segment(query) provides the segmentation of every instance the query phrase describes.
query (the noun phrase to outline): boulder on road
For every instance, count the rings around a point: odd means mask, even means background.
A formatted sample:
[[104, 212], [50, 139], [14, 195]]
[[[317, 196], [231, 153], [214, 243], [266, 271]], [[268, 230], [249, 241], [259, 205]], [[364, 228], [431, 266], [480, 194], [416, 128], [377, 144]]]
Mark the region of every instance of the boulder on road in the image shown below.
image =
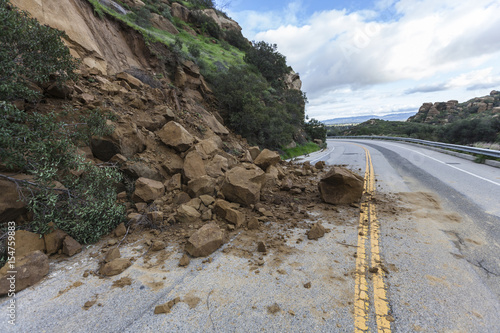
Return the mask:
[[308, 239], [312, 240], [316, 240], [324, 236], [325, 232], [325, 228], [319, 222], [314, 224], [313, 224], [311, 228], [307, 233]]
[[107, 276], [112, 276], [117, 275], [121, 273], [127, 269], [132, 264], [130, 260], [125, 258], [117, 258], [103, 265], [100, 270], [100, 274]]
[[207, 256], [211, 254], [215, 251], [223, 244], [223, 240], [224, 234], [222, 230], [214, 223], [209, 224], [205, 225], [197, 231], [189, 238], [185, 249], [191, 256], [196, 257], [203, 257]]
[[224, 219], [228, 222], [235, 225], [236, 227], [240, 227], [245, 221], [245, 215], [239, 211], [233, 208], [229, 202], [220, 199], [216, 201], [215, 206], [215, 212], [220, 218]]
[[364, 181], [362, 177], [343, 167], [333, 167], [319, 182], [318, 186], [321, 198], [324, 202], [332, 204], [349, 204], [359, 202], [362, 196]]

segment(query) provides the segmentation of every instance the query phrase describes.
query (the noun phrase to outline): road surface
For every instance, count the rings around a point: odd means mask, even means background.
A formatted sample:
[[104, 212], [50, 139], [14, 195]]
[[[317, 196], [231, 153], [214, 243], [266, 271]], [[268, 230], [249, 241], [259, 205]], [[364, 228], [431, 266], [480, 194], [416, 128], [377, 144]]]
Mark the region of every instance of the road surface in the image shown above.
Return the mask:
[[[0, 332], [367, 332], [500, 332], [500, 206], [500, 170], [407, 144], [360, 140], [328, 140], [328, 149], [307, 157], [314, 162], [323, 160], [332, 165], [344, 165], [365, 177], [366, 198], [359, 207], [319, 205], [299, 208], [310, 211], [305, 223], [319, 222], [332, 231], [317, 241], [308, 241], [303, 228], [283, 229], [279, 223], [267, 223], [264, 230], [240, 232], [209, 258], [194, 258], [186, 269], [177, 266], [183, 250], [171, 243], [162, 253], [145, 261], [143, 241], [132, 242], [120, 248], [123, 257], [135, 257], [134, 264], [119, 276], [104, 279], [91, 275], [84, 278], [84, 272], [98, 269], [100, 248], [106, 247], [107, 238], [68, 260], [52, 261], [50, 275], [38, 284], [16, 294], [16, 326], [7, 324], [9, 298], [0, 298]], [[266, 256], [255, 250], [257, 241], [270, 235], [286, 239], [285, 245], [270, 249]], [[183, 301], [174, 306], [169, 314], [154, 315], [155, 307], [178, 297]], [[130, 285], [116, 285], [124, 277], [129, 278]]]

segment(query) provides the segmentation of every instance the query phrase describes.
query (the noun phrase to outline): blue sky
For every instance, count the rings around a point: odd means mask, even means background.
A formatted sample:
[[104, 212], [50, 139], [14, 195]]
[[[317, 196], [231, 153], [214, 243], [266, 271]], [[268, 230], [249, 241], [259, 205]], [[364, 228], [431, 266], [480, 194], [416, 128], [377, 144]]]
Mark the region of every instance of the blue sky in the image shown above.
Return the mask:
[[287, 61], [301, 77], [309, 102], [306, 107], [308, 117], [324, 120], [337, 117], [417, 111], [422, 103], [452, 100], [465, 101], [473, 97], [487, 95], [493, 89], [500, 90], [500, 0], [418, 0], [324, 1], [286, 0], [272, 1], [217, 0], [216, 4], [241, 25], [245, 36], [251, 40], [276, 43], [280, 52], [287, 57]]

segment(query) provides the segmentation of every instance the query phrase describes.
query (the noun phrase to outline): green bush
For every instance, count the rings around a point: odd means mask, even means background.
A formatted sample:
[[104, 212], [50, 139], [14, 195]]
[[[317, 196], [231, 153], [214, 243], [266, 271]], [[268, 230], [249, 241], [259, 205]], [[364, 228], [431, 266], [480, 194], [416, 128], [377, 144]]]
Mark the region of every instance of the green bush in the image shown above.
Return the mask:
[[306, 133], [308, 138], [311, 140], [322, 140], [322, 142], [325, 142], [326, 140], [327, 129], [325, 125], [317, 120], [313, 118], [308, 122], [304, 124], [304, 129]]
[[224, 33], [224, 39], [230, 44], [243, 51], [246, 51], [251, 47], [247, 39], [243, 36], [241, 32], [236, 30], [226, 30]]
[[[90, 243], [96, 241], [122, 221], [124, 217], [124, 207], [116, 204], [116, 185], [121, 179], [119, 171], [113, 167], [97, 166], [85, 161], [83, 157], [77, 153], [76, 143], [84, 141], [88, 143], [90, 136], [109, 134], [112, 129], [106, 126], [105, 119], [97, 110], [80, 118], [78, 125], [74, 125], [57, 121], [57, 115], [53, 113], [46, 114], [34, 113], [28, 114], [5, 102], [0, 102], [0, 159], [6, 169], [21, 171], [34, 177], [32, 182], [18, 181], [0, 173], [1, 178], [8, 179], [17, 183], [27, 195], [24, 199], [33, 215], [31, 227], [35, 232], [44, 233], [48, 231], [47, 223], [52, 222], [81, 243]], [[56, 187], [59, 181], [63, 186]]]
[[193, 24], [203, 32], [201, 33], [205, 33], [217, 39], [221, 37], [222, 32], [218, 24], [210, 17], [206, 15], [201, 12], [193, 11], [191, 14], [193, 20]]
[[150, 28], [152, 25], [150, 19], [151, 21], [151, 13], [146, 7], [142, 7], [136, 11], [136, 14], [135, 23], [140, 26], [144, 28]]
[[193, 57], [197, 58], [199, 57], [201, 53], [200, 49], [198, 45], [193, 43], [194, 44], [190, 44], [188, 48], [189, 52]]
[[64, 32], [40, 24], [25, 11], [21, 11], [13, 6], [6, 0], [0, 0], [0, 100], [7, 100], [24, 99], [33, 100], [39, 97], [35, 91], [29, 88], [30, 82], [43, 83], [48, 82], [50, 74], [57, 74], [57, 81], [61, 83], [74, 77], [73, 71], [76, 69], [77, 63], [63, 43], [61, 39], [66, 37]]
[[278, 52], [276, 44], [269, 44], [263, 41], [257, 43], [253, 43], [253, 47], [250, 47], [246, 52], [244, 59], [247, 63], [251, 64], [257, 67], [260, 72], [273, 87], [281, 88], [284, 86], [283, 81], [284, 76], [290, 72], [290, 69], [287, 65], [285, 56]]

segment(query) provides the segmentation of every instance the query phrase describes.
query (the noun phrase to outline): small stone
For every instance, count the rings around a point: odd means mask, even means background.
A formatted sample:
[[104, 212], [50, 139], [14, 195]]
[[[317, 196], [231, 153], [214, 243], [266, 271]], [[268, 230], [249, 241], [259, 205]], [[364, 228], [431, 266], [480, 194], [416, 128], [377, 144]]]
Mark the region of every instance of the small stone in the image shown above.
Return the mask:
[[120, 223], [114, 231], [114, 235], [117, 237], [123, 237], [126, 233], [126, 228], [124, 224], [125, 223]]
[[272, 304], [272, 305], [267, 307], [267, 309], [268, 313], [273, 314], [275, 314], [282, 310], [281, 309], [280, 306], [276, 303]]
[[170, 313], [171, 309], [170, 302], [167, 302], [167, 303], [159, 305], [155, 307], [154, 314], [161, 314], [165, 313], [166, 314]]
[[187, 267], [190, 263], [190, 257], [186, 254], [184, 254], [181, 258], [178, 265], [181, 267]]
[[82, 251], [82, 246], [75, 240], [70, 236], [66, 236], [64, 239], [63, 244], [63, 250], [62, 248], [63, 253], [69, 256], [72, 256]]
[[258, 252], [266, 253], [267, 252], [267, 248], [264, 242], [260, 241], [259, 240], [257, 247]]
[[303, 285], [304, 287], [304, 288], [308, 289], [311, 288], [311, 282], [308, 282]]
[[163, 250], [166, 246], [166, 244], [162, 241], [154, 241], [151, 248], [152, 251], [158, 251]]

